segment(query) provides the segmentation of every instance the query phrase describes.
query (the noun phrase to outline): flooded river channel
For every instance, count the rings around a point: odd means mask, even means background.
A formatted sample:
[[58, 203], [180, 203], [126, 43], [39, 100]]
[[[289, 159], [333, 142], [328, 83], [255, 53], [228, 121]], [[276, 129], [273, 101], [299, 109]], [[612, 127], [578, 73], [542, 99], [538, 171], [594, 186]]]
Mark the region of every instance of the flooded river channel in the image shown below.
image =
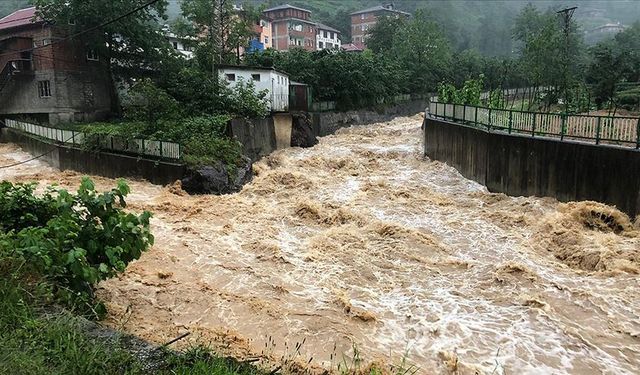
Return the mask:
[[[421, 116], [398, 118], [390, 122], [342, 129], [310, 149], [292, 148], [276, 152], [255, 164], [256, 178], [239, 193], [226, 196], [187, 196], [178, 186], [160, 187], [141, 181], [131, 181], [130, 209], [153, 211], [152, 228], [157, 244], [121, 276], [100, 284], [98, 293], [111, 311], [105, 323], [161, 344], [189, 330], [191, 339], [213, 345], [221, 351], [242, 358], [263, 357], [316, 371], [357, 366], [354, 349], [364, 368], [372, 361], [388, 369], [404, 361], [416, 366], [420, 374], [476, 373], [499, 374], [631, 374], [640, 372], [640, 225], [611, 207], [591, 202], [561, 203], [549, 198], [513, 197], [491, 193], [443, 163], [423, 159], [421, 145]], [[79, 173], [57, 171], [36, 160], [16, 168], [0, 170], [0, 180], [54, 182], [74, 189], [80, 181]], [[0, 166], [30, 156], [11, 145], [0, 145]], [[99, 188], [110, 188], [115, 181], [96, 177]]]

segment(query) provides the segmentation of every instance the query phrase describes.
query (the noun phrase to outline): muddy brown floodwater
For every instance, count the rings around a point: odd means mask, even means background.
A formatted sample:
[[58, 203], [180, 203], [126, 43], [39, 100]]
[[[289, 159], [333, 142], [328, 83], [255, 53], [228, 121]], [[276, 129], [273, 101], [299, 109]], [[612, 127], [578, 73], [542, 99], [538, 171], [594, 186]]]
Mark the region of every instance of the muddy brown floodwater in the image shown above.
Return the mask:
[[[132, 182], [131, 210], [147, 209], [155, 213], [152, 224], [157, 244], [120, 277], [101, 283], [98, 292], [111, 311], [106, 323], [155, 342], [164, 342], [188, 330], [196, 340], [210, 342], [220, 350], [243, 359], [258, 356], [312, 363], [306, 369], [336, 369], [340, 361], [352, 365], [355, 346], [364, 362], [374, 361], [387, 366], [398, 365], [403, 358], [419, 367], [418, 373], [632, 374], [640, 372], [640, 237], [638, 224], [611, 207], [589, 202], [563, 204], [549, 198], [513, 197], [491, 193], [443, 163], [423, 159], [421, 151], [421, 118], [417, 116], [378, 124], [343, 129], [308, 150], [295, 148], [278, 151], [255, 165], [256, 178], [238, 194], [224, 196], [187, 196], [177, 186], [159, 187], [140, 181]], [[9, 170], [0, 170], [0, 178], [19, 181], [57, 182], [65, 186], [78, 186], [79, 174], [56, 171], [37, 161]], [[13, 146], [0, 145], [0, 164], [29, 157]], [[96, 178], [99, 188], [110, 188], [114, 180]]]

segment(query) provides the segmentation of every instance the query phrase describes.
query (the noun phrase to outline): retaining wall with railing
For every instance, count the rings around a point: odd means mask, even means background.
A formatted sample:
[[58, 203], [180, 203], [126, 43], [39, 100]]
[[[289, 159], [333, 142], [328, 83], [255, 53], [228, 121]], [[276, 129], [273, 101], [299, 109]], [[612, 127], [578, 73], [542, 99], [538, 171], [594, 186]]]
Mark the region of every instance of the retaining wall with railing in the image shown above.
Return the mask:
[[[51, 166], [60, 170], [71, 170], [83, 173], [113, 178], [127, 177], [142, 178], [153, 183], [162, 185], [171, 183], [182, 178], [186, 171], [186, 167], [177, 161], [151, 153], [152, 158], [142, 155], [116, 148], [115, 143], [113, 149], [119, 153], [104, 151], [97, 152], [85, 150], [79, 146], [83, 143], [83, 133], [50, 128], [38, 126], [24, 128], [29, 130], [27, 131], [17, 127], [16, 123], [9, 120], [7, 125], [12, 125], [0, 129], [0, 143], [12, 143], [18, 145], [25, 151], [37, 156]], [[164, 151], [171, 150], [165, 147]], [[155, 149], [158, 154], [159, 149]]]
[[[135, 139], [129, 140], [116, 136], [100, 135], [97, 143], [100, 149], [105, 151], [165, 159], [177, 161], [181, 159], [181, 151], [180, 144], [172, 142], [140, 139]], [[77, 131], [60, 129], [9, 119], [4, 121], [6, 127], [18, 130], [31, 135], [35, 136], [61, 144], [65, 144], [74, 147], [83, 147], [87, 138], [86, 133]]]
[[429, 115], [433, 117], [458, 122], [490, 131], [504, 131], [510, 134], [514, 133], [555, 138], [579, 140], [597, 144], [601, 143], [634, 147], [640, 150], [640, 118], [634, 117], [583, 115], [532, 112], [503, 109], [495, 109], [486, 107], [434, 102], [430, 102], [429, 107]]
[[444, 112], [433, 107], [425, 113], [424, 130], [424, 152], [429, 158], [445, 162], [454, 167], [464, 176], [485, 185], [489, 191], [503, 193], [514, 196], [550, 196], [562, 201], [593, 200], [616, 206], [633, 218], [640, 213], [640, 152], [637, 148], [635, 134], [629, 128], [636, 129], [634, 123], [613, 121], [610, 129], [606, 129], [600, 119], [600, 134], [597, 127], [598, 120], [590, 120], [591, 116], [578, 116], [575, 120], [552, 114], [522, 114], [531, 120], [527, 128], [527, 121], [519, 122], [521, 116], [515, 112], [511, 114], [475, 107], [470, 112], [469, 107], [447, 105]]

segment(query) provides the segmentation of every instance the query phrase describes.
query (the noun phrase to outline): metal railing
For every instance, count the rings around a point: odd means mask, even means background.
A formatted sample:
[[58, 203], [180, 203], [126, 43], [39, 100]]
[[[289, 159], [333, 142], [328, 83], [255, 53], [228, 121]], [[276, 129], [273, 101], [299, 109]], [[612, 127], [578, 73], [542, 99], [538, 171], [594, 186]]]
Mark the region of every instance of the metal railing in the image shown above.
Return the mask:
[[431, 102], [429, 106], [429, 116], [444, 119], [489, 130], [507, 131], [510, 135], [512, 133], [559, 138], [589, 141], [598, 144], [602, 143], [629, 146], [640, 149], [640, 118], [634, 117], [619, 117], [588, 115], [574, 115], [554, 113], [545, 113], [491, 108], [485, 107], [435, 102]]
[[[107, 135], [99, 135], [97, 142], [100, 149], [107, 151], [112, 151], [177, 160], [181, 159], [181, 149], [180, 144], [172, 142], [138, 139], [125, 139], [120, 137]], [[8, 119], [4, 121], [6, 127], [18, 130], [32, 135], [59, 143], [77, 146], [81, 146], [85, 144], [87, 137], [86, 133], [70, 130], [59, 129]]]

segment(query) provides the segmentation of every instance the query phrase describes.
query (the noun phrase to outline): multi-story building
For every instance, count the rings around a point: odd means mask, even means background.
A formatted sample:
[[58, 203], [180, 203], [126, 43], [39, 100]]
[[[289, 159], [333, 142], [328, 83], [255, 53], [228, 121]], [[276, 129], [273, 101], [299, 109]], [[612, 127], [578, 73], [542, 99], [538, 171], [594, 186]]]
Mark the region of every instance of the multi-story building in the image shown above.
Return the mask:
[[329, 26], [325, 25], [321, 23], [316, 23], [317, 27], [316, 44], [317, 50], [330, 49], [340, 49], [341, 45], [341, 42], [339, 38], [341, 32]]
[[272, 25], [272, 47], [277, 50], [287, 50], [294, 47], [303, 48], [310, 51], [316, 50], [316, 40], [317, 26], [315, 22], [311, 21], [311, 11], [287, 4], [274, 7], [265, 10], [263, 15], [271, 21]]
[[66, 38], [70, 31], [68, 25], [53, 25], [35, 17], [35, 7], [20, 10], [0, 19], [0, 116], [29, 118], [36, 121], [52, 123], [95, 120], [105, 117], [111, 110], [113, 88], [106, 61], [95, 51], [89, 48], [79, 40]]
[[396, 9], [393, 3], [377, 6], [351, 13], [351, 27], [352, 43], [360, 47], [366, 47], [366, 39], [368, 31], [376, 24], [379, 17], [389, 16], [396, 17], [409, 17], [411, 14]]
[[165, 37], [174, 50], [176, 51], [185, 58], [189, 60], [193, 58], [194, 54], [194, 46], [197, 42], [197, 39], [192, 37], [183, 37], [179, 36], [165, 28]]
[[250, 52], [261, 51], [265, 49], [273, 48], [272, 28], [272, 24], [269, 20], [265, 18], [261, 18], [257, 24], [253, 26], [254, 38], [250, 42], [248, 50]]

